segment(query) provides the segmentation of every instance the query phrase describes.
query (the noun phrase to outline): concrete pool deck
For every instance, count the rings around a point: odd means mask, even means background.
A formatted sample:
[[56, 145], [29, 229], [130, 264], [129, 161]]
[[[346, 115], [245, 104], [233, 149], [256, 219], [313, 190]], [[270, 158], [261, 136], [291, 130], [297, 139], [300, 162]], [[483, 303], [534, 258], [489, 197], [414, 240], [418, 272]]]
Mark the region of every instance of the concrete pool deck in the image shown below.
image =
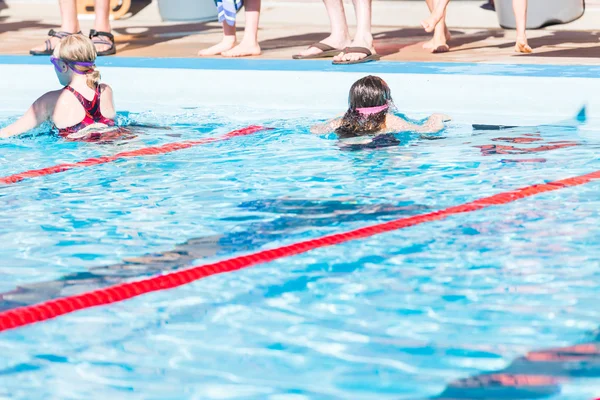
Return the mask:
[[[450, 5], [448, 21], [453, 36], [450, 54], [432, 54], [422, 49], [422, 43], [430, 37], [419, 27], [419, 21], [428, 14], [424, 1], [376, 1], [373, 5], [373, 29], [376, 50], [388, 61], [509, 63], [514, 64], [566, 64], [593, 65], [600, 64], [600, 0], [588, 0], [586, 12], [582, 18], [569, 24], [550, 27], [529, 32], [530, 42], [535, 51], [533, 55], [520, 55], [513, 52], [514, 31], [500, 29], [495, 12], [480, 8], [486, 1], [455, 1]], [[220, 41], [221, 29], [219, 23], [166, 23], [161, 21], [156, 2], [133, 2], [137, 9], [129, 18], [114, 21], [113, 28], [117, 39], [118, 55], [126, 57], [195, 57], [198, 50]], [[263, 52], [262, 59], [290, 59], [292, 55], [328, 34], [328, 19], [321, 0], [280, 0], [264, 2], [259, 36]], [[0, 54], [25, 55], [33, 47], [43, 42], [49, 29], [58, 27], [60, 19], [56, 1], [40, 0], [40, 4], [19, 0], [0, 0]], [[82, 20], [82, 28], [85, 33], [92, 27], [92, 21], [87, 18]], [[352, 5], [348, 3], [346, 9], [350, 22], [354, 20]], [[239, 13], [239, 31], [243, 30], [243, 13]]]

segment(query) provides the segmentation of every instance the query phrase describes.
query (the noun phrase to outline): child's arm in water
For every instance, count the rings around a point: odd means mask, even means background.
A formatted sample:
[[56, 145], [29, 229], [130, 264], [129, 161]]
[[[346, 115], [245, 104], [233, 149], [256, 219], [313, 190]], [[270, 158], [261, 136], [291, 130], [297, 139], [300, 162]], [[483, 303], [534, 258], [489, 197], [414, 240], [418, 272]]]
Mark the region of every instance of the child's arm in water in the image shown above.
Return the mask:
[[57, 98], [57, 92], [48, 92], [36, 100], [23, 116], [22, 116], [12, 124], [4, 128], [0, 129], [0, 138], [5, 138], [21, 134], [37, 127], [47, 120], [52, 116]]
[[389, 132], [406, 132], [408, 131], [420, 133], [435, 133], [444, 129], [444, 123], [450, 121], [451, 117], [441, 114], [434, 114], [429, 117], [425, 123], [421, 125], [413, 124], [405, 120], [394, 115], [389, 114], [386, 119], [386, 127]]
[[321, 124], [318, 124], [311, 127], [310, 132], [314, 134], [325, 134], [330, 133], [336, 131], [339, 127], [341, 123], [341, 117], [340, 117], [333, 119]]

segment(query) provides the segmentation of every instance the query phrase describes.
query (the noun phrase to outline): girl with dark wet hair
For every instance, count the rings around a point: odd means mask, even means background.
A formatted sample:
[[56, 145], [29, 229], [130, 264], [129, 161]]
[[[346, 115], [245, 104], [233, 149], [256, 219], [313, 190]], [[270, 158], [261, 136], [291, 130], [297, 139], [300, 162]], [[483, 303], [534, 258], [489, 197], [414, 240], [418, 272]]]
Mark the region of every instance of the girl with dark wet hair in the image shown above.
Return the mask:
[[451, 120], [446, 115], [434, 114], [422, 125], [412, 124], [393, 114], [394, 106], [390, 88], [383, 79], [375, 76], [367, 76], [354, 83], [350, 89], [348, 111], [341, 117], [312, 127], [310, 132], [318, 134], [334, 132], [342, 139], [389, 133], [413, 131], [419, 133], [434, 133], [442, 130], [445, 122]]

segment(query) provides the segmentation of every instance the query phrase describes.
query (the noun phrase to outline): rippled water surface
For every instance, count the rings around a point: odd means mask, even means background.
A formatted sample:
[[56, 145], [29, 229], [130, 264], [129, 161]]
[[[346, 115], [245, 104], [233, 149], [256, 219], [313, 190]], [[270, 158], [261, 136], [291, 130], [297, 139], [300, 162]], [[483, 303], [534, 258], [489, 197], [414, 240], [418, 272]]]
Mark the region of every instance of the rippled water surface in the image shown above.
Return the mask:
[[[591, 399], [600, 392], [600, 348], [598, 295], [600, 287], [600, 183], [590, 183], [299, 255], [228, 274], [214, 276], [177, 289], [149, 295], [0, 334], [0, 398], [269, 399]], [[444, 208], [505, 191], [600, 170], [596, 133], [575, 120], [544, 126], [498, 130], [455, 123], [438, 137], [424, 138], [405, 133], [372, 146], [342, 144], [333, 137], [309, 134], [310, 118], [258, 117], [228, 121], [214, 114], [185, 110], [178, 115], [139, 114], [121, 116], [122, 123], [154, 124], [171, 128], [132, 127], [135, 137], [110, 143], [72, 143], [43, 132], [0, 142], [1, 176], [170, 142], [216, 136], [257, 122], [275, 129], [167, 154], [127, 159], [0, 186], [0, 309], [4, 310], [240, 254]]]

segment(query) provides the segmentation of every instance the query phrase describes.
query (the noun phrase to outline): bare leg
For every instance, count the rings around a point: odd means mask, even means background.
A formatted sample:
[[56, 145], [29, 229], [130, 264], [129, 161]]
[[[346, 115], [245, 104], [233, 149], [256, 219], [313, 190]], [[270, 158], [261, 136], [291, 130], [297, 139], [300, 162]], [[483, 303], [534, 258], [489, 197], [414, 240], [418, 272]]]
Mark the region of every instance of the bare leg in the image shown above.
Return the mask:
[[[436, 26], [434, 33], [434, 37], [430, 40], [423, 44], [423, 48], [429, 50], [433, 53], [441, 53], [449, 51], [449, 47], [447, 43], [451, 38], [451, 34], [446, 25], [445, 18], [445, 13], [444, 16], [440, 22]], [[426, 0], [426, 2], [430, 11], [433, 11], [435, 7], [435, 0]]]
[[421, 25], [422, 25], [426, 32], [433, 32], [437, 24], [444, 18], [446, 9], [450, 0], [440, 0], [435, 2], [435, 7], [432, 11], [430, 16], [426, 20], [421, 21]]
[[[353, 41], [350, 46], [353, 47], [363, 47], [369, 49], [375, 55], [375, 51], [373, 45], [373, 39], [371, 31], [371, 0], [353, 0], [357, 21], [357, 30]], [[361, 53], [346, 53], [334, 57], [334, 61], [356, 61], [366, 57], [366, 55]]]
[[223, 20], [223, 30], [224, 34], [221, 42], [213, 46], [206, 49], [200, 50], [198, 54], [200, 56], [212, 56], [217, 55], [234, 48], [237, 42], [236, 33], [236, 26], [230, 26]]
[[[337, 49], [342, 49], [350, 45], [351, 41], [348, 29], [344, 8], [342, 0], [324, 0], [324, 2], [330, 22], [330, 28], [331, 34], [320, 42], [331, 46]], [[310, 47], [304, 51], [300, 52], [299, 55], [306, 56], [320, 53], [322, 51], [314, 47]]]
[[[440, 43], [439, 40], [435, 40], [432, 38], [428, 41], [423, 44], [423, 48], [427, 50], [432, 50], [433, 52], [441, 45], [446, 45], [452, 38], [450, 31], [446, 25], [446, 16], [444, 13], [444, 17], [436, 27], [435, 35], [439, 35], [438, 29], [442, 29], [443, 27], [444, 33], [445, 39], [444, 43]], [[435, 8], [434, 0], [425, 0], [430, 12]], [[442, 27], [439, 27], [440, 24]]]
[[513, 8], [515, 16], [517, 27], [517, 38], [515, 46], [515, 51], [522, 53], [532, 53], [532, 50], [528, 43], [526, 35], [527, 6], [527, 0], [513, 0]]
[[[95, 20], [94, 29], [97, 31], [107, 32], [111, 32], [111, 28], [109, 20], [110, 12], [110, 0], [95, 0]], [[110, 49], [110, 45], [103, 44], [99, 43], [95, 43], [96, 51], [101, 52]], [[101, 39], [106, 40], [104, 37]]]
[[[61, 15], [61, 24], [60, 31], [72, 33], [76, 33], [80, 31], [80, 27], [77, 18], [77, 13], [76, 0], [59, 0], [60, 11]], [[60, 40], [57, 38], [53, 37], [49, 38], [52, 48], [56, 46]], [[38, 51], [42, 51], [46, 48], [45, 44], [36, 47], [31, 50]]]
[[240, 44], [230, 50], [220, 53], [225, 57], [236, 57], [257, 56], [261, 54], [261, 49], [258, 40], [258, 34], [261, 0], [245, 0], [245, 25], [244, 36]]

